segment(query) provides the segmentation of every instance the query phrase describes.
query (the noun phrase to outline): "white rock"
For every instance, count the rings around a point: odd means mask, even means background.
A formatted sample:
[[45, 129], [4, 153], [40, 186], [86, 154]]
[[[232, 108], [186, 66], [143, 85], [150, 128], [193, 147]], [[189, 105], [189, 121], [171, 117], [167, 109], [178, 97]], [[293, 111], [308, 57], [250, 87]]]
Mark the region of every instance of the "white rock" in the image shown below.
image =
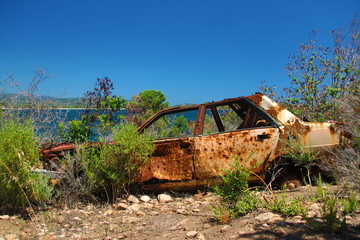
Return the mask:
[[259, 215], [254, 218], [261, 221], [266, 221], [272, 219], [274, 216], [274, 214], [270, 212], [266, 213], [264, 213]]
[[163, 204], [162, 203], [172, 202], [173, 200], [171, 196], [167, 194], [160, 194], [159, 193], [158, 198], [159, 203]]
[[5, 234], [5, 239], [8, 240], [13, 240], [20, 239], [14, 234], [7, 234], [6, 236]]
[[127, 199], [127, 201], [131, 202], [132, 203], [139, 203], [140, 202], [139, 199], [132, 195], [129, 195]]
[[187, 232], [186, 235], [188, 238], [193, 238], [197, 236], [198, 234], [198, 232], [196, 231], [189, 231], [191, 232]]
[[10, 216], [8, 215], [1, 215], [0, 218], [0, 220], [9, 220], [10, 218]]
[[140, 198], [141, 201], [144, 202], [148, 202], [152, 199], [147, 195], [142, 195]]

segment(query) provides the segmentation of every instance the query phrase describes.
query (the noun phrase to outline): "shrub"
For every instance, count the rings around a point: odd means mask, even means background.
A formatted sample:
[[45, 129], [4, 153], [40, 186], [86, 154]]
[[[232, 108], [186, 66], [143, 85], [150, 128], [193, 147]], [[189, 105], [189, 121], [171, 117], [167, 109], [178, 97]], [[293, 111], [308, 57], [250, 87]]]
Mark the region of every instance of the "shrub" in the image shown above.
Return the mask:
[[291, 159], [297, 167], [303, 167], [306, 169], [307, 173], [307, 177], [310, 185], [311, 185], [310, 170], [311, 167], [318, 158], [318, 154], [312, 152], [311, 148], [307, 148], [301, 140], [301, 138], [290, 135], [288, 139], [288, 141], [283, 141], [281, 142], [283, 146], [282, 147], [284, 152], [286, 152], [283, 156], [286, 158]]
[[322, 220], [322, 223], [318, 223], [308, 218], [308, 222], [317, 228], [324, 230], [328, 232], [338, 232], [346, 230], [347, 226], [346, 221], [346, 216], [356, 210], [358, 206], [357, 198], [355, 193], [351, 192], [347, 193], [348, 192], [332, 193], [322, 186], [317, 187], [316, 195], [321, 203], [321, 207], [320, 211]]
[[286, 195], [284, 195], [280, 197], [278, 195], [274, 195], [274, 199], [265, 205], [265, 207], [272, 211], [272, 212], [279, 213], [285, 216], [291, 216], [304, 215], [305, 213], [305, 209], [301, 204], [301, 200], [298, 198], [289, 200]]
[[126, 125], [122, 124], [112, 130], [116, 144], [107, 144], [103, 143], [95, 146], [80, 149], [82, 158], [82, 162], [85, 173], [89, 181], [89, 189], [94, 193], [104, 192], [109, 200], [113, 200], [120, 195], [123, 191], [128, 189], [133, 182], [141, 166], [146, 163], [154, 150], [154, 145], [151, 138], [144, 134], [139, 134], [136, 127], [133, 125]]
[[60, 134], [63, 140], [71, 142], [82, 143], [89, 141], [89, 138], [91, 133], [89, 125], [89, 122], [86, 117], [82, 117], [82, 119], [80, 120], [73, 120], [68, 122], [68, 126], [66, 126], [62, 122], [59, 126]]
[[16, 210], [23, 210], [27, 207], [33, 208], [34, 204], [39, 204], [43, 203], [50, 198], [52, 192], [52, 188], [48, 183], [48, 178], [41, 173], [36, 173], [34, 170], [40, 165], [38, 147], [34, 140], [35, 139], [31, 121], [26, 121], [22, 122], [18, 119], [14, 117], [0, 119], [0, 201], [0, 205]]
[[221, 221], [224, 216], [229, 215], [233, 217], [237, 217], [252, 211], [253, 209], [257, 207], [258, 201], [256, 197], [248, 190], [248, 182], [251, 172], [250, 167], [241, 166], [238, 158], [235, 158], [234, 163], [230, 169], [225, 170], [225, 174], [221, 178], [221, 182], [213, 187], [213, 192], [217, 195], [221, 197], [221, 203], [225, 205], [218, 208], [213, 208], [213, 212], [215, 213], [217, 219]]

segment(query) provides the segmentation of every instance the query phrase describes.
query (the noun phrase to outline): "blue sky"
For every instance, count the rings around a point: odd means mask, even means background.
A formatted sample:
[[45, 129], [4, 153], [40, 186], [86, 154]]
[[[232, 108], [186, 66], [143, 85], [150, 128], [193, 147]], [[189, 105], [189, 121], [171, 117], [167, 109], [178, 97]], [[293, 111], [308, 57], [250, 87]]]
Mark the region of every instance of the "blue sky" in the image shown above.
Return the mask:
[[80, 97], [88, 90], [92, 89], [97, 78], [106, 76], [113, 80], [115, 88], [114, 94], [130, 99], [132, 95], [148, 89], [156, 89], [164, 92], [171, 104], [188, 103], [198, 103], [251, 94], [259, 90], [260, 82], [264, 80], [281, 88], [287, 86], [289, 79], [284, 71], [284, 67], [288, 62], [288, 56], [298, 49], [298, 45], [308, 40], [311, 30], [316, 29], [320, 31], [318, 40], [325, 45], [330, 43], [329, 30], [347, 26], [355, 15], [360, 13], [360, 0], [246, 0], [229, 1], [165, 0], [99, 1], [51, 0], [0, 0], [0, 76], [2, 81], [8, 73], [13, 73], [24, 89], [29, 82], [34, 68], [39, 65], [53, 76], [40, 85], [40, 94], [59, 97]]

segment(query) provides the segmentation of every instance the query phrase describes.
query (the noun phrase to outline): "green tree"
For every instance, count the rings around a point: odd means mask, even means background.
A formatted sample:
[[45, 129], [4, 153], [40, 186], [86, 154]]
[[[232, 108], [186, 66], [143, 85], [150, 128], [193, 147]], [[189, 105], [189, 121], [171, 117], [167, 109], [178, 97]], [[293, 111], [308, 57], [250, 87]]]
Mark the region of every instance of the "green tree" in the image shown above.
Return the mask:
[[291, 80], [290, 83], [292, 87], [285, 89], [286, 95], [285, 101], [290, 109], [299, 114], [302, 113], [305, 118], [316, 121], [328, 119], [336, 119], [336, 108], [334, 108], [334, 99], [339, 99], [356, 90], [359, 82], [360, 74], [359, 60], [360, 58], [360, 45], [359, 43], [360, 29], [359, 19], [355, 18], [345, 33], [342, 29], [330, 31], [334, 39], [334, 43], [333, 47], [323, 47], [316, 39], [317, 31], [313, 31], [314, 35], [312, 39], [305, 43], [300, 45], [300, 49], [290, 56], [290, 62], [285, 68]]
[[132, 122], [138, 126], [144, 121], [152, 115], [162, 109], [169, 107], [169, 103], [166, 101], [166, 97], [164, 93], [160, 91], [154, 90], [146, 90], [134, 96], [132, 101], [128, 102], [126, 109], [128, 118], [127, 119]]
[[104, 141], [110, 132], [111, 127], [115, 125], [121, 117], [118, 112], [125, 107], [126, 101], [122, 96], [118, 97], [112, 94], [114, 88], [112, 80], [107, 77], [103, 78], [97, 78], [94, 89], [85, 93], [82, 102], [86, 109], [85, 113], [80, 120], [72, 121], [65, 125], [63, 124], [59, 126], [62, 135], [65, 140], [73, 142], [87, 142], [92, 135], [99, 135], [99, 140]]

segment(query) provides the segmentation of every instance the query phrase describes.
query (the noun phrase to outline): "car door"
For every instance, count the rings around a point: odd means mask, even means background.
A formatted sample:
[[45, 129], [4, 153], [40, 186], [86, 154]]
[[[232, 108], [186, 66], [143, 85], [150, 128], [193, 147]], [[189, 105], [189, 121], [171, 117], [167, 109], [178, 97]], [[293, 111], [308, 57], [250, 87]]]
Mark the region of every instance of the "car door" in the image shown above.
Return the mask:
[[[204, 179], [218, 176], [223, 174], [225, 169], [230, 168], [236, 157], [243, 166], [250, 166], [255, 173], [259, 173], [268, 159], [272, 156], [279, 140], [279, 130], [275, 122], [265, 113], [252, 104], [247, 101], [235, 103], [229, 105], [217, 106], [217, 111], [211, 108], [212, 116], [207, 119], [212, 119], [216, 122], [217, 128], [212, 132], [204, 128], [204, 135], [194, 137], [194, 170], [196, 179]], [[207, 124], [205, 120], [204, 124]]]

